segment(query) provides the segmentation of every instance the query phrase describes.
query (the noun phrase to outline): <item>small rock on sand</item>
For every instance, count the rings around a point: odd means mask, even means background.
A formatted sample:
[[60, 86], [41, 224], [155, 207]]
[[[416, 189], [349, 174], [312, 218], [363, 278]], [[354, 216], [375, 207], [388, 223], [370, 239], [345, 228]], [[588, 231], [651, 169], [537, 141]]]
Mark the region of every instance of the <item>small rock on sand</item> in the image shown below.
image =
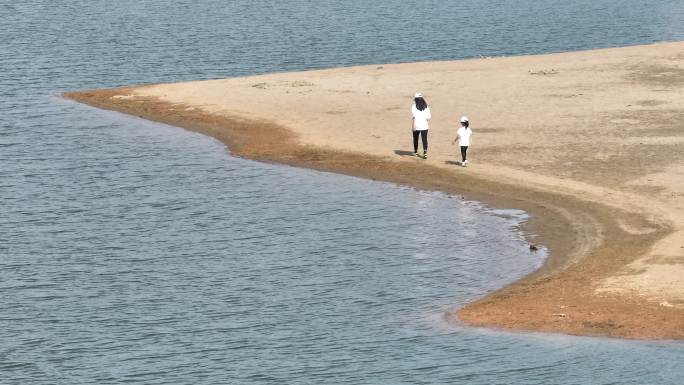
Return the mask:
[[300, 81], [295, 81], [291, 83], [291, 87], [310, 87], [315, 85], [314, 83], [306, 81], [304, 81], [298, 80]]
[[134, 99], [135, 97], [135, 95], [115, 95], [110, 98], [112, 99], [127, 100]]

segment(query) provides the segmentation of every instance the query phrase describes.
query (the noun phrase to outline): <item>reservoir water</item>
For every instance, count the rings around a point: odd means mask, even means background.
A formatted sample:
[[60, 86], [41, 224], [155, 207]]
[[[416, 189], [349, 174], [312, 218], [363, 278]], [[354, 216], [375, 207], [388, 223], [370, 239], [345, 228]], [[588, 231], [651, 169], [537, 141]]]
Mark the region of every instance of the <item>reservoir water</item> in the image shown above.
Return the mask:
[[154, 82], [166, 82], [347, 65], [539, 53], [684, 39], [684, 5], [679, 1], [472, 1], [201, 1], [0, 1], [0, 330], [0, 384], [404, 384], [681, 384], [684, 380], [684, 345], [680, 342], [644, 342], [530, 333], [511, 333], [470, 328], [448, 321], [446, 315], [460, 306], [537, 268], [546, 252], [531, 254], [517, 229], [526, 214], [509, 210], [494, 210], [455, 197], [337, 175], [237, 159], [221, 144], [202, 135], [68, 102], [57, 96], [64, 91]]

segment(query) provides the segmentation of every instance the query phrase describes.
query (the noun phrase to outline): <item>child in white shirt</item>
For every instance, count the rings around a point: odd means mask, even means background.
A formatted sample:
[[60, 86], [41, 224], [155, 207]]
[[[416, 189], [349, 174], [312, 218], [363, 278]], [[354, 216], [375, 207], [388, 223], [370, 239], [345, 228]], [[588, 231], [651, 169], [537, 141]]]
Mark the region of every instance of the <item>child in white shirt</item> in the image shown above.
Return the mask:
[[469, 127], [469, 122], [467, 117], [463, 116], [460, 121], [462, 126], [458, 129], [456, 137], [452, 143], [453, 144], [458, 140], [460, 146], [462, 159], [461, 166], [466, 167], [468, 163], [467, 156], [467, 150], [470, 145], [471, 141], [472, 130]]

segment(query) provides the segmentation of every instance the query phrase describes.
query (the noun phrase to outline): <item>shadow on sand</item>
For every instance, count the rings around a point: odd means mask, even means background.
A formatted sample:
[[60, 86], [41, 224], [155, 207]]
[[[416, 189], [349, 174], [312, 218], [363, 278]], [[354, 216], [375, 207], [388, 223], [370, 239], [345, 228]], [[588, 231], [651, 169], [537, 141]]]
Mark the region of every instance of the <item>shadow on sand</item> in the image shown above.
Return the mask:
[[394, 150], [394, 153], [400, 156], [408, 156], [413, 157], [414, 155], [415, 154], [411, 151], [401, 150]]

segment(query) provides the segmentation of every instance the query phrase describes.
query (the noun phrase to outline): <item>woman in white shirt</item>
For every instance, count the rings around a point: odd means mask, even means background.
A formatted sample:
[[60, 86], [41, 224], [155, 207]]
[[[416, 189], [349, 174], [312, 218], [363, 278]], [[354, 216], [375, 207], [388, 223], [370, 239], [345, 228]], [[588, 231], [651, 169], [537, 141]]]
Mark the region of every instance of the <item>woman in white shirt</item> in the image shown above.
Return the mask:
[[428, 143], [427, 139], [429, 126], [428, 127], [428, 122], [431, 118], [431, 113], [426, 101], [421, 93], [416, 93], [414, 97], [414, 103], [412, 107], [412, 126], [414, 150], [414, 156], [418, 156], [418, 146], [419, 136], [421, 136], [423, 148], [423, 158], [427, 160]]
[[469, 123], [468, 118], [464, 116], [460, 119], [461, 125], [457, 132], [457, 136], [452, 143], [453, 144], [458, 140], [460, 146], [462, 159], [461, 166], [466, 167], [468, 163], [467, 156], [467, 150], [471, 142], [470, 138], [472, 134], [472, 131], [469, 127]]

